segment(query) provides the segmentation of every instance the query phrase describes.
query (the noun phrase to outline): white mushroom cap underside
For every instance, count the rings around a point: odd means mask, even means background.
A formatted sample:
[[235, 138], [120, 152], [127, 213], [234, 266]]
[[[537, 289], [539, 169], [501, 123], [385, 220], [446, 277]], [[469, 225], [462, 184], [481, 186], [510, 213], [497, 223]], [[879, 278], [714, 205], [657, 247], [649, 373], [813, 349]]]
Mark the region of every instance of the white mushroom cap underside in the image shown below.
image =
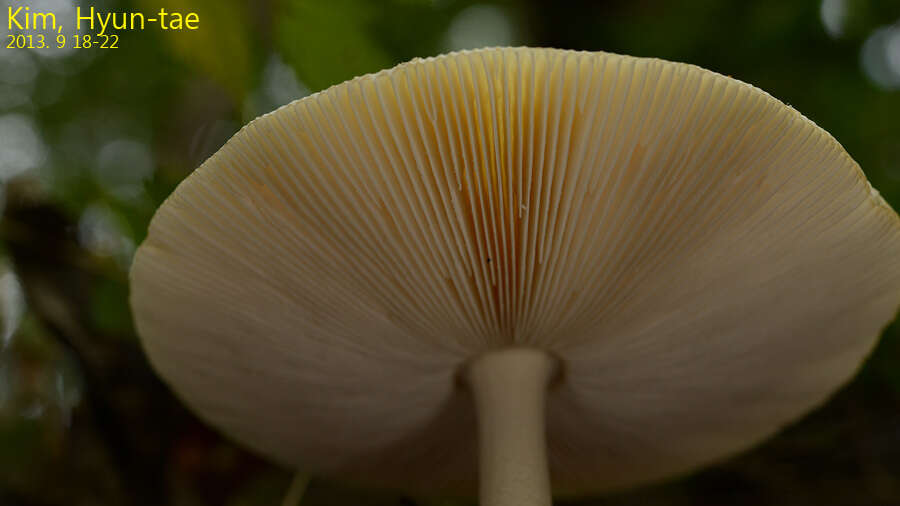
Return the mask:
[[857, 165], [831, 136], [791, 108], [752, 86], [690, 65], [608, 54], [522, 48], [470, 51], [406, 63], [390, 70], [361, 77], [285, 106], [250, 123], [180, 185], [155, 216], [132, 267], [132, 304], [138, 331], [155, 369], [202, 418], [255, 450], [288, 465], [371, 483], [432, 492], [475, 490], [476, 444], [472, 398], [454, 382], [459, 365], [493, 348], [523, 346], [545, 349], [561, 359], [563, 378], [547, 395], [547, 434], [552, 481], [557, 491], [586, 492], [622, 487], [689, 470], [749, 447], [816, 405], [852, 376], [900, 304], [900, 228], [897, 215], [874, 193]]

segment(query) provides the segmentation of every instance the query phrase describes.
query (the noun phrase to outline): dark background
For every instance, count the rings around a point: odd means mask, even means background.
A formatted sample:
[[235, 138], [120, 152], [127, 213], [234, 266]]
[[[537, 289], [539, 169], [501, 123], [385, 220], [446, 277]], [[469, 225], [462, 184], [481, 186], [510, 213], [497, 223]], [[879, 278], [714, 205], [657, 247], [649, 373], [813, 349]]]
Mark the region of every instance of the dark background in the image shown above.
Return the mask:
[[[250, 119], [312, 91], [419, 56], [488, 45], [529, 45], [617, 52], [693, 63], [756, 85], [796, 108], [835, 136], [861, 165], [870, 180], [895, 207], [900, 203], [900, 1], [850, 0], [675, 1], [487, 2], [448, 0], [358, 0], [227, 2], [219, 0], [97, 1], [90, 4], [103, 11], [194, 11], [200, 16], [200, 30], [176, 32], [151, 29], [119, 32], [118, 49], [33, 50], [0, 48], [0, 319], [0, 505], [279, 505], [292, 476], [226, 441], [187, 413], [149, 369], [133, 330], [127, 300], [127, 272], [133, 250], [142, 241], [152, 212], [178, 183]], [[586, 505], [900, 505], [900, 338], [897, 326], [889, 328], [857, 378], [823, 407], [755, 449], [725, 463], [666, 483], [578, 503]], [[449, 505], [458, 503], [356, 489], [312, 477], [303, 505]], [[19, 2], [0, 0], [4, 21], [8, 5], [55, 11], [71, 37], [73, 0]]]

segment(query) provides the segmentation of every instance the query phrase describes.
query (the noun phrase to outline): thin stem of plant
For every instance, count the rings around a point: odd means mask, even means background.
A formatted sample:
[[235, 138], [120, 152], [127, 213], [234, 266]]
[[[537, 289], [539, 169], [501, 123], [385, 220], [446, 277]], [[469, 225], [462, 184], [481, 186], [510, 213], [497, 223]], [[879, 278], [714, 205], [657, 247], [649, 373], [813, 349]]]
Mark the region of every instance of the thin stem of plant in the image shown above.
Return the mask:
[[309, 482], [309, 475], [305, 473], [298, 471], [294, 476], [286, 494], [282, 502], [282, 506], [298, 506], [303, 498]]

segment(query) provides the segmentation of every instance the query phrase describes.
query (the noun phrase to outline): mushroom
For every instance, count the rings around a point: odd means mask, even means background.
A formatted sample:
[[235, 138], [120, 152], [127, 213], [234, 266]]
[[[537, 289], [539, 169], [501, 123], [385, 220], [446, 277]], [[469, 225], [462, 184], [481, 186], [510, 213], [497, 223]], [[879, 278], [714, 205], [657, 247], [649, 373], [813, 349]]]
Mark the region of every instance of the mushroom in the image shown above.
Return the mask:
[[238, 441], [285, 465], [361, 483], [435, 494], [479, 494], [485, 506], [549, 505], [553, 494], [586, 494], [632, 486], [711, 464], [759, 442], [819, 404], [853, 375], [900, 304], [900, 222], [838, 142], [807, 118], [755, 87], [691, 65], [603, 53], [523, 48], [492, 48], [419, 59], [351, 80], [282, 107], [249, 123], [181, 184], [158, 210], [131, 268], [131, 302], [141, 342], [157, 372], [200, 417]]

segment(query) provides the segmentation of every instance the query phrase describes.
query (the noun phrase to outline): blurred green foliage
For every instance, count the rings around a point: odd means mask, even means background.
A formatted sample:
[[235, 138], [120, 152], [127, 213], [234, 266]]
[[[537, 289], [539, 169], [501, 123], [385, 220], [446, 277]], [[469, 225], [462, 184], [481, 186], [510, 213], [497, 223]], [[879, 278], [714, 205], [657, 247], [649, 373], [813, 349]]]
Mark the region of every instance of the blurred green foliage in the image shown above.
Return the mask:
[[385, 50], [375, 40], [373, 23], [377, 15], [387, 10], [376, 3], [359, 0], [335, 0], [328, 2], [285, 2], [283, 12], [274, 26], [277, 45], [282, 48], [284, 57], [292, 66], [300, 79], [313, 89], [322, 89], [357, 75], [374, 72], [391, 65], [392, 60]]
[[[193, 11], [200, 15], [202, 30], [120, 32], [119, 49], [45, 52], [3, 48], [0, 53], [0, 167], [4, 212], [0, 234], [0, 315], [3, 319], [0, 347], [0, 505], [109, 504], [246, 505], [279, 503], [291, 474], [262, 461], [211, 431], [185, 411], [149, 369], [132, 329], [127, 300], [127, 265], [156, 208], [177, 184], [248, 120], [307, 93], [414, 58], [466, 47], [505, 44], [601, 50], [689, 62], [750, 82], [795, 107], [834, 135], [863, 167], [870, 180], [895, 207], [900, 206], [900, 2], [871, 0], [753, 1], [688, 0], [680, 1], [473, 2], [468, 0], [327, 0], [323, 1], [105, 0], [93, 3], [99, 9], [118, 12]], [[892, 325], [858, 378], [823, 408], [755, 450], [713, 468], [657, 486], [587, 501], [580, 504], [777, 504], [900, 505], [900, 329]], [[303, 504], [444, 504], [313, 479]], [[53, 8], [75, 5], [61, 0]]]

